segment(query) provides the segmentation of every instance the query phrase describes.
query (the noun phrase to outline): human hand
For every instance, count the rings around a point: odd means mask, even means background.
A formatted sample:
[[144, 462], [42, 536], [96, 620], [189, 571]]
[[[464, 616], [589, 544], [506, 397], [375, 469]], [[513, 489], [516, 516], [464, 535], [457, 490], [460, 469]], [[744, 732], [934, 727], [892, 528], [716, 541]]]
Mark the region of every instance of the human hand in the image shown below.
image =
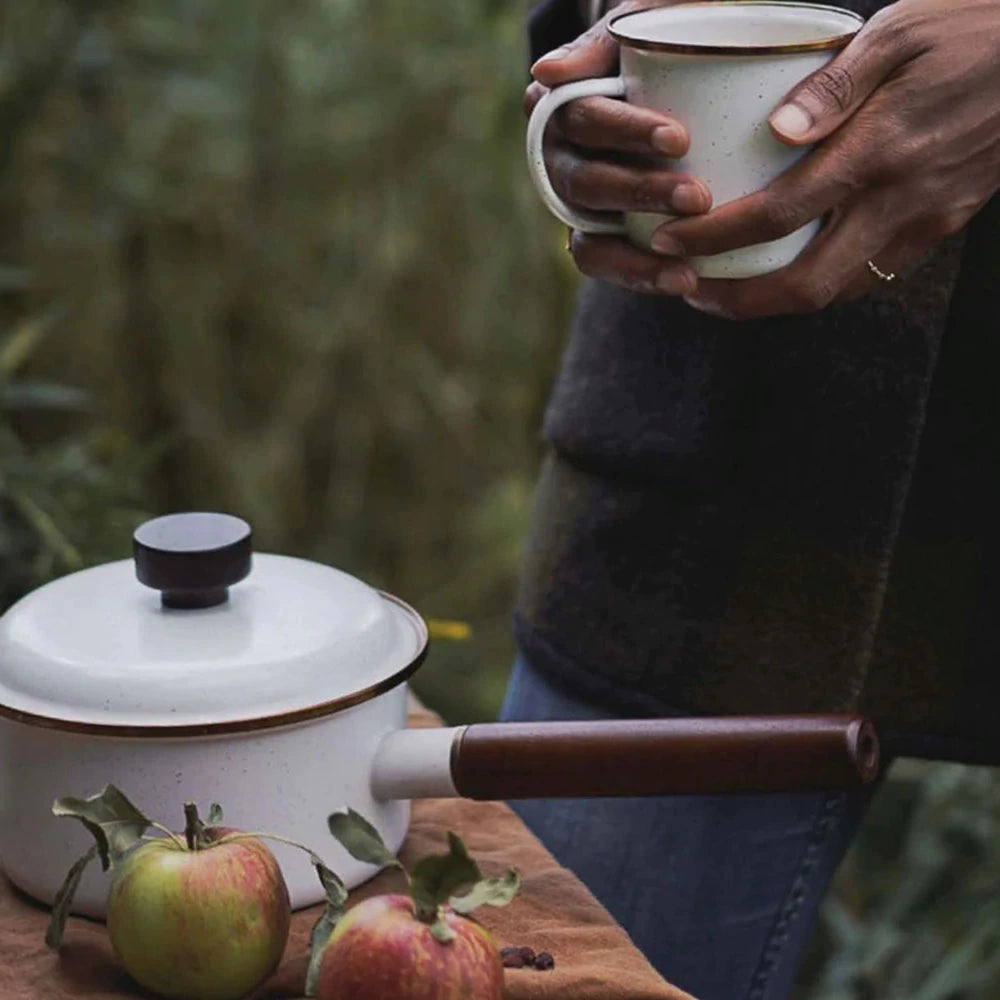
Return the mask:
[[[690, 138], [681, 123], [661, 113], [609, 98], [597, 97], [574, 100], [554, 114], [545, 135], [545, 162], [553, 186], [563, 199], [578, 207], [597, 210], [663, 212], [685, 215], [709, 210], [712, 195], [702, 180], [672, 171], [663, 160], [685, 155]], [[696, 290], [697, 278], [687, 262], [638, 250], [623, 238], [572, 233], [570, 249], [580, 270], [589, 275], [615, 282], [638, 291], [689, 295]], [[619, 47], [606, 28], [608, 15], [572, 43], [539, 59], [531, 69], [535, 79], [524, 94], [528, 114], [548, 89], [577, 80], [616, 74]], [[629, 2], [616, 6], [614, 16], [649, 3]]]
[[703, 311], [734, 319], [812, 311], [871, 292], [883, 281], [870, 269], [869, 260], [884, 274], [902, 271], [939, 242], [962, 229], [1000, 186], [1000, 0], [901, 0], [876, 14], [837, 58], [791, 91], [784, 105], [770, 117], [774, 136], [791, 145], [822, 144], [763, 190], [724, 205], [699, 218], [676, 220], [659, 227], [653, 241], [669, 252], [699, 257], [779, 238], [818, 218], [827, 217], [821, 233], [791, 265], [763, 277], [733, 281], [701, 280], [688, 303]]

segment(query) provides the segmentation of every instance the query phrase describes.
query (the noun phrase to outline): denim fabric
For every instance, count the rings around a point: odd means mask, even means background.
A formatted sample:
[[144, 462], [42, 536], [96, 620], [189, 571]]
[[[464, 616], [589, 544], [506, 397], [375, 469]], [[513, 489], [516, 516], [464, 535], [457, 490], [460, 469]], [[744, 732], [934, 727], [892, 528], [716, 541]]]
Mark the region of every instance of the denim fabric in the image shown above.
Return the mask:
[[[835, 793], [746, 796], [684, 796], [665, 798], [523, 801], [510, 804], [560, 862], [574, 871], [606, 907], [663, 976], [701, 1000], [782, 1000], [788, 995], [821, 899], [860, 821], [870, 793]], [[502, 711], [504, 720], [596, 719], [609, 716], [598, 708], [556, 689], [520, 657], [515, 664]]]

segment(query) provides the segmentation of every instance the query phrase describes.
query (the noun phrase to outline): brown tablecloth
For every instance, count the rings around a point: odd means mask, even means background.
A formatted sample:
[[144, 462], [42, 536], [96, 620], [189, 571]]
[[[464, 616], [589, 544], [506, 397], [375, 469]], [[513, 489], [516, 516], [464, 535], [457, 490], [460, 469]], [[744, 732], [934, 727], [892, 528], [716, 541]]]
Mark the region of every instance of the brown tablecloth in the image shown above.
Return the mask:
[[[688, 994], [666, 983], [636, 950], [629, 939], [574, 875], [560, 866], [504, 804], [456, 800], [435, 800], [414, 803], [411, 829], [401, 856], [406, 863], [427, 852], [440, 852], [445, 848], [444, 831], [453, 829], [467, 842], [470, 852], [489, 876], [513, 864], [520, 870], [524, 884], [518, 897], [507, 909], [480, 908], [475, 916], [494, 934], [500, 946], [524, 945], [553, 954], [554, 970], [505, 969], [507, 1000], [691, 1000]], [[43, 945], [48, 911], [24, 897], [0, 876], [0, 999], [5, 1000], [100, 1000], [147, 997], [116, 964], [103, 925], [76, 918], [69, 919], [62, 949], [57, 956]], [[302, 998], [308, 936], [319, 910], [295, 913], [285, 961], [275, 975], [253, 999]], [[351, 894], [352, 902], [373, 894], [401, 889], [398, 873], [385, 872]], [[414, 705], [410, 723], [417, 726], [433, 724], [434, 716]]]

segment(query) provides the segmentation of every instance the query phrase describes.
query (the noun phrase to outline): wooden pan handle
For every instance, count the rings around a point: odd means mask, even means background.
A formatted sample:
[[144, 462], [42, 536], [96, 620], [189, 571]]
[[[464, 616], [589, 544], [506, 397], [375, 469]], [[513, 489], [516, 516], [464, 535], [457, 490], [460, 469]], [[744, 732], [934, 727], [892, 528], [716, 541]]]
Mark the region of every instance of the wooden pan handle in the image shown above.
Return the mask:
[[452, 744], [451, 777], [458, 794], [473, 799], [574, 798], [692, 794], [766, 793], [857, 789], [875, 780], [879, 767], [879, 742], [873, 723], [859, 715], [787, 715], [682, 718], [596, 722], [509, 722], [468, 726]]

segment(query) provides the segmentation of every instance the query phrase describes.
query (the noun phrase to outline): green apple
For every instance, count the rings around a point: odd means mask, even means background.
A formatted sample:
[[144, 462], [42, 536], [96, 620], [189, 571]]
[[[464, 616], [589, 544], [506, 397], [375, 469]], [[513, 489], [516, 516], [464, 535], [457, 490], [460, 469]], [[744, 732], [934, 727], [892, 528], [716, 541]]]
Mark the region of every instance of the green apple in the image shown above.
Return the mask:
[[442, 905], [437, 915], [451, 933], [446, 940], [432, 932], [431, 924], [418, 918], [412, 898], [403, 894], [372, 897], [354, 906], [339, 920], [322, 953], [316, 987], [317, 1000], [501, 1000], [503, 993], [503, 971], [500, 953], [492, 937], [482, 926]]
[[164, 997], [191, 1000], [238, 1000], [264, 981], [277, 967], [286, 946], [291, 916], [288, 891], [275, 857], [260, 840], [223, 827], [206, 827], [185, 844], [178, 838], [151, 839], [134, 848], [116, 869], [108, 901], [107, 923], [114, 951], [125, 968], [139, 984]]

